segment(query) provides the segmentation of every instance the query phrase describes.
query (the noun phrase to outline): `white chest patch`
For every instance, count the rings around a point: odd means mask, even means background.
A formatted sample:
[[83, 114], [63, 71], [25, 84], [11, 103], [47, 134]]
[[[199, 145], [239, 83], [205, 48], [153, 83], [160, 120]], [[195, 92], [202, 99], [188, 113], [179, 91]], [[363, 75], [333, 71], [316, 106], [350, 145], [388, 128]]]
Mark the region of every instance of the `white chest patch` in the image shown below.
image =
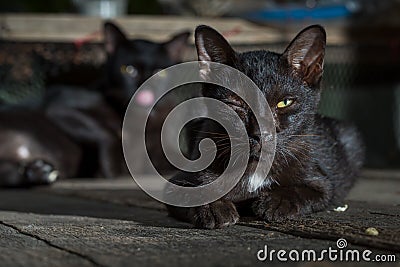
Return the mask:
[[30, 156], [30, 152], [28, 148], [25, 146], [21, 146], [17, 149], [17, 153], [20, 158], [25, 159], [29, 157]]
[[253, 174], [253, 175], [249, 177], [247, 187], [249, 192], [253, 192], [257, 190], [258, 189], [265, 187], [269, 187], [272, 183], [273, 182], [271, 179], [261, 175]]

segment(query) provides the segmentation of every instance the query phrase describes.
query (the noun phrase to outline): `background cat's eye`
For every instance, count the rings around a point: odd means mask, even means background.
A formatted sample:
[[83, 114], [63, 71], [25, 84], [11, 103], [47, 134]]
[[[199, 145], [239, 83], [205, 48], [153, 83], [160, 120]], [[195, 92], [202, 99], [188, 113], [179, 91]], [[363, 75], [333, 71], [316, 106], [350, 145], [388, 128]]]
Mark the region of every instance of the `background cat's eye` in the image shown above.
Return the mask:
[[137, 69], [134, 66], [130, 65], [121, 65], [121, 69], [120, 67], [121, 73], [126, 74], [132, 77], [136, 77], [138, 73]]
[[294, 102], [294, 100], [289, 98], [285, 98], [287, 99], [284, 99], [278, 103], [276, 107], [280, 109], [283, 108], [285, 108], [291, 106]]

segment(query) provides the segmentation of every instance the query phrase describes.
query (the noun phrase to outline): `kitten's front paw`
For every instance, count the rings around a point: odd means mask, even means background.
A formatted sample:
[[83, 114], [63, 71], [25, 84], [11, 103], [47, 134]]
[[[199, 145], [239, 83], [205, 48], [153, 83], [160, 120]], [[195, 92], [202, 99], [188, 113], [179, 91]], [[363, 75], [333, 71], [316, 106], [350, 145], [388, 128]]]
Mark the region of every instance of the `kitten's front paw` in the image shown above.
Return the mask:
[[270, 222], [275, 221], [282, 221], [286, 219], [292, 219], [298, 217], [301, 213], [301, 203], [296, 193], [292, 191], [279, 190], [275, 190], [262, 196], [256, 201], [254, 202], [253, 209], [256, 215], [265, 220]]
[[222, 228], [237, 223], [239, 219], [239, 215], [234, 204], [230, 201], [224, 200], [219, 200], [212, 203], [200, 207], [194, 208], [192, 216], [193, 223], [196, 227], [201, 228], [209, 229]]

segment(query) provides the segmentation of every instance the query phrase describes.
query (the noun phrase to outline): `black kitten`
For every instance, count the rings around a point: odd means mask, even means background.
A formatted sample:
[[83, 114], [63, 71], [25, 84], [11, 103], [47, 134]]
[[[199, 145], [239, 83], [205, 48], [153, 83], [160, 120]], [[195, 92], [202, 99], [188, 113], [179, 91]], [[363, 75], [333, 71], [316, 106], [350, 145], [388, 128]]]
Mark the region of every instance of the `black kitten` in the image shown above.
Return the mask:
[[11, 106], [2, 106], [0, 112], [0, 185], [17, 187], [50, 184], [59, 178], [100, 176], [113, 178], [124, 173], [125, 166], [122, 155], [121, 138], [121, 129], [123, 116], [128, 102], [140, 84], [158, 70], [179, 62], [184, 51], [189, 33], [182, 33], [163, 43], [158, 43], [142, 40], [129, 40], [116, 25], [109, 22], [104, 24], [105, 48], [107, 55], [107, 64], [106, 80], [102, 85], [103, 92], [68, 86], [54, 86], [47, 91], [42, 109], [34, 110], [26, 108]]
[[123, 164], [122, 149], [120, 144], [121, 128], [121, 119], [117, 112], [111, 107], [100, 93], [82, 88], [63, 86], [54, 86], [47, 92], [45, 103], [45, 110], [48, 118], [62, 130], [71, 139], [80, 146], [83, 152], [82, 158], [79, 169], [76, 175], [79, 177], [94, 177], [98, 176], [112, 178], [121, 174], [123, 170]]
[[[353, 126], [316, 114], [321, 92], [319, 87], [322, 74], [326, 40], [326, 35], [322, 26], [310, 26], [299, 33], [289, 45], [283, 54], [264, 51], [253, 51], [242, 53], [235, 52], [224, 38], [213, 29], [207, 26], [198, 26], [195, 34], [198, 57], [206, 68], [209, 61], [226, 64], [241, 71], [254, 81], [262, 91], [273, 114], [276, 131], [276, 151], [271, 170], [265, 178], [252, 173], [252, 168], [259, 160], [261, 137], [253, 115], [243, 100], [221, 87], [204, 86], [203, 95], [217, 99], [231, 106], [238, 114], [246, 126], [250, 142], [250, 157], [247, 170], [237, 185], [221, 199], [207, 205], [192, 208], [168, 207], [170, 214], [179, 219], [190, 222], [200, 228], [220, 228], [237, 222], [239, 218], [238, 207], [268, 221], [278, 221], [322, 210], [343, 200], [353, 184], [363, 162], [363, 150], [359, 135]], [[196, 173], [181, 173], [170, 180], [177, 184], [188, 186], [205, 184], [216, 179], [224, 168], [214, 162], [208, 170]], [[214, 132], [209, 137], [227, 134], [218, 125], [205, 121], [201, 132]], [[217, 151], [216, 161], [224, 161], [228, 154], [223, 151]]]
[[106, 80], [103, 86], [108, 101], [112, 101], [115, 108], [119, 110], [124, 115], [127, 103], [141, 84], [147, 79], [160, 70], [181, 62], [187, 43], [190, 32], [183, 32], [173, 36], [170, 40], [160, 43], [139, 39], [129, 40], [122, 30], [114, 24], [107, 21], [104, 25], [104, 35], [105, 49], [107, 53], [106, 70]]
[[[104, 36], [105, 48], [107, 53], [106, 72], [106, 79], [103, 88], [107, 101], [111, 103], [114, 109], [118, 111], [122, 119], [125, 114], [128, 102], [141, 84], [147, 79], [162, 69], [166, 68], [181, 62], [186, 49], [190, 32], [183, 32], [175, 35], [167, 41], [159, 43], [140, 39], [129, 40], [125, 33], [117, 26], [109, 21], [104, 24]], [[162, 123], [165, 119], [169, 112], [176, 104], [177, 99], [172, 97], [164, 97], [162, 101], [159, 101], [152, 111], [147, 123], [146, 134], [146, 145], [152, 160], [157, 170], [166, 173], [174, 171], [173, 166], [166, 160], [162, 151], [160, 135]], [[159, 88], [151, 88], [144, 97], [137, 97], [136, 105], [143, 106], [150, 106], [155, 102], [154, 95], [160, 92], [154, 92]], [[135, 157], [134, 168], [136, 171], [147, 173], [148, 171], [143, 163], [142, 155], [138, 152]], [[131, 129], [128, 133], [133, 133], [141, 129]], [[139, 136], [142, 133], [136, 133], [135, 136]], [[166, 131], [170, 131], [167, 127]], [[139, 115], [145, 115], [145, 113]]]
[[[121, 136], [122, 121], [129, 101], [140, 85], [148, 78], [160, 69], [165, 68], [179, 62], [184, 51], [189, 33], [185, 32], [177, 35], [165, 43], [157, 43], [145, 40], [129, 40], [123, 32], [114, 23], [106, 22], [103, 28], [105, 50], [107, 54], [105, 77], [102, 81], [98, 91], [60, 86], [50, 89], [46, 101], [46, 109], [48, 116], [76, 142], [83, 148], [83, 159], [79, 173], [80, 176], [90, 177], [94, 176], [115, 177], [126, 172], [122, 155]], [[157, 113], [152, 117], [158, 117]]]

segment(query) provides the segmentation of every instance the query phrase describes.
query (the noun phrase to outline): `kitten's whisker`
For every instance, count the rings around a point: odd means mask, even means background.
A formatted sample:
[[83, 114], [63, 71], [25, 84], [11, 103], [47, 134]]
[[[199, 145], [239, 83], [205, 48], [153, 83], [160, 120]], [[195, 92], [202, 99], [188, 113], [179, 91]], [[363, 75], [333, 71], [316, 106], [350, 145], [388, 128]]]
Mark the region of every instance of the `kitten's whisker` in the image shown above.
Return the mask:
[[301, 149], [299, 148], [288, 146], [285, 147], [289, 148], [289, 151], [292, 150], [295, 152], [296, 152], [308, 158], [309, 156], [307, 152], [311, 152], [307, 149], [309, 148], [304, 148], [302, 149], [306, 151], [299, 150]]
[[281, 150], [280, 153], [283, 157], [285, 161], [287, 166], [289, 166], [289, 163], [286, 157], [285, 152], [284, 154]]
[[225, 155], [230, 152], [230, 149], [228, 148], [223, 149], [219, 154], [218, 157], [221, 157]]
[[323, 135], [309, 134], [302, 134], [300, 135], [290, 135], [287, 137], [319, 137]]
[[297, 161], [302, 166], [304, 166], [301, 161], [297, 158], [295, 154], [292, 153], [292, 151], [285, 149], [286, 154], [290, 157]]
[[298, 151], [294, 151], [288, 150], [288, 152], [289, 152], [297, 157], [297, 156], [301, 155], [299, 156], [306, 158], [304, 159], [309, 159], [310, 157], [310, 155], [309, 154]]
[[215, 135], [226, 135], [224, 136], [228, 135], [224, 133], [213, 132], [200, 130], [196, 130], [196, 132], [201, 133], [205, 133]]
[[207, 138], [214, 139], [224, 139], [229, 140], [229, 137], [227, 136], [196, 136], [195, 139], [200, 140]]
[[310, 144], [306, 143], [298, 143], [300, 142], [292, 143], [292, 142], [288, 144], [287, 143], [286, 147], [298, 152], [309, 153], [311, 148], [310, 149]]
[[223, 143], [222, 144], [224, 143], [229, 144], [231, 143], [229, 139], [220, 139], [222, 140], [215, 141], [215, 144]]

